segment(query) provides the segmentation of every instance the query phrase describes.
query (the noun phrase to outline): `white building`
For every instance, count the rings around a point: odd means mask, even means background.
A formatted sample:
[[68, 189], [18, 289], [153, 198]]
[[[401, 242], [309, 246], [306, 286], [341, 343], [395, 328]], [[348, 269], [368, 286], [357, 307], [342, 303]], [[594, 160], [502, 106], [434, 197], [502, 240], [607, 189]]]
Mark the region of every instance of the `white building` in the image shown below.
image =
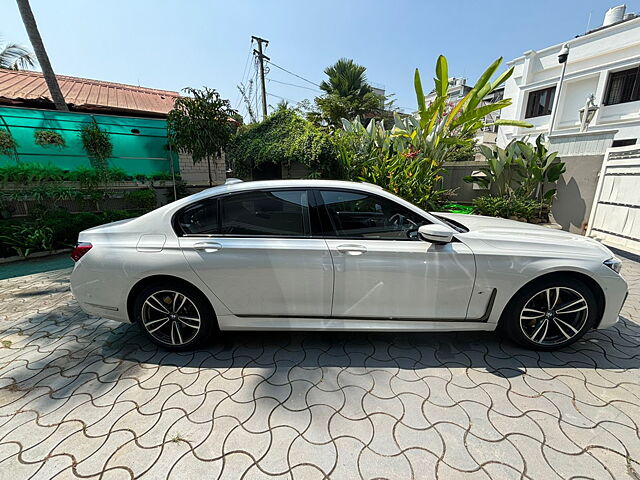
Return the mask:
[[[555, 114], [552, 136], [556, 136], [554, 143], [575, 143], [576, 138], [562, 139], [563, 135], [580, 134], [581, 121], [579, 110], [585, 106], [586, 97], [593, 94], [595, 104], [599, 107], [588, 127], [588, 133], [578, 137], [582, 143], [588, 142], [590, 151], [602, 153], [607, 146], [634, 145], [640, 137], [640, 17], [634, 14], [625, 14], [625, 6], [620, 6], [608, 10], [602, 26], [565, 42], [536, 51], [530, 50], [507, 64], [514, 67], [514, 73], [505, 85], [505, 97], [513, 100], [512, 105], [504, 109], [501, 114], [503, 118], [524, 120], [534, 125], [531, 129], [511, 127], [500, 127], [497, 143], [502, 146], [513, 138], [528, 134], [532, 136], [549, 132], [553, 109]], [[568, 57], [565, 64], [559, 63], [558, 57], [564, 45], [568, 47]], [[559, 146], [560, 153], [571, 153], [566, 146]], [[563, 65], [567, 65], [561, 87], [560, 81]]]
[[[497, 145], [503, 146], [513, 139], [528, 135], [533, 139], [540, 133], [547, 134], [551, 151], [557, 151], [568, 169], [559, 181], [557, 196], [553, 208], [554, 219], [565, 229], [578, 233], [589, 230], [589, 217], [596, 195], [601, 195], [596, 190], [604, 159], [608, 149], [615, 147], [640, 150], [640, 17], [635, 14], [625, 14], [626, 6], [622, 5], [608, 10], [601, 26], [565, 42], [536, 51], [530, 50], [507, 64], [514, 67], [514, 74], [506, 81], [504, 97], [512, 99], [512, 104], [501, 112], [502, 118], [523, 120], [533, 124], [533, 128], [499, 127]], [[580, 109], [585, 110], [586, 99], [592, 95], [596, 109], [592, 119], [586, 126], [581, 120]], [[630, 207], [626, 206], [622, 213], [629, 218]], [[567, 53], [566, 61], [561, 63], [563, 53]]]

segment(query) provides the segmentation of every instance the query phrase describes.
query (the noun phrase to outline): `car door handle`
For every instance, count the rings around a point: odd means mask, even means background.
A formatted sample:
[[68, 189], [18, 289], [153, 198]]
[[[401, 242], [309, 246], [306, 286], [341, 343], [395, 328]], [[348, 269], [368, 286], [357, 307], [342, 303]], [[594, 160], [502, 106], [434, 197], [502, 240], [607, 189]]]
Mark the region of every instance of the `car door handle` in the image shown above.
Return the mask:
[[367, 252], [367, 248], [363, 245], [351, 244], [344, 244], [337, 247], [338, 252], [343, 253], [350, 255], [359, 255], [363, 254]]
[[222, 249], [222, 245], [220, 243], [214, 242], [198, 242], [193, 245], [194, 250], [203, 251], [207, 253], [213, 253], [218, 251]]

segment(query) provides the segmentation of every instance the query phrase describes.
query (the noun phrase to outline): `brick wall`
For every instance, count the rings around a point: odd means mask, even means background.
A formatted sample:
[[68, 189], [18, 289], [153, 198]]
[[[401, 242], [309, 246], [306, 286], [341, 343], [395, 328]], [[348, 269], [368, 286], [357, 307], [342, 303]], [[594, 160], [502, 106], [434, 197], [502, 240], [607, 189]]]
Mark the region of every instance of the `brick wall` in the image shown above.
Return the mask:
[[[206, 159], [194, 164], [190, 154], [183, 152], [179, 154], [179, 168], [182, 179], [189, 185], [209, 185], [208, 172], [208, 165]], [[211, 168], [213, 183], [217, 185], [225, 183], [226, 179], [226, 170], [225, 155], [223, 151], [222, 155], [211, 160]]]

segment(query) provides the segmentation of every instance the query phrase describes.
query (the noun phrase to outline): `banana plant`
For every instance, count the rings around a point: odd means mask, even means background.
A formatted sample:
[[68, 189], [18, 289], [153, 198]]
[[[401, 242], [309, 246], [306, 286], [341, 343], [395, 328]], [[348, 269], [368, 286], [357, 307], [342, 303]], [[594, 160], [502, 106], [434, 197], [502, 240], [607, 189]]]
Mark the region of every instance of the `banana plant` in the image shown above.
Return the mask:
[[516, 120], [500, 119], [494, 122], [485, 123], [485, 118], [491, 113], [511, 105], [511, 99], [503, 99], [493, 103], [483, 104], [483, 99], [506, 81], [513, 73], [513, 66], [499, 76], [495, 80], [491, 80], [502, 62], [502, 57], [498, 58], [485, 70], [471, 90], [448, 111], [448, 66], [446, 58], [441, 55], [438, 59], [436, 65], [435, 87], [436, 97], [430, 105], [426, 105], [419, 69], [415, 69], [414, 84], [418, 105], [418, 113], [420, 120], [420, 125], [435, 146], [444, 138], [454, 135], [458, 137], [464, 137], [474, 133], [479, 129], [486, 126], [499, 125], [524, 127], [528, 128], [532, 126], [530, 123]]
[[499, 196], [510, 196], [520, 190], [522, 183], [527, 177], [526, 167], [519, 150], [519, 144], [517, 140], [513, 140], [503, 149], [499, 147], [493, 148], [486, 145], [479, 145], [478, 148], [487, 161], [488, 166], [485, 168], [480, 168], [481, 175], [471, 175], [463, 177], [465, 182], [477, 184], [486, 189], [494, 188], [496, 192]]
[[511, 196], [515, 194], [544, 203], [550, 204], [556, 192], [555, 188], [545, 191], [545, 185], [556, 183], [566, 170], [566, 166], [557, 156], [557, 152], [549, 153], [544, 141], [544, 137], [541, 133], [536, 139], [533, 145], [529, 142], [529, 138], [525, 137], [519, 140], [514, 139], [503, 149], [498, 147], [491, 148], [485, 145], [480, 145], [479, 150], [486, 159], [489, 166], [478, 169], [484, 175], [465, 176], [464, 180], [469, 183], [474, 183], [488, 189], [493, 187], [499, 196]]
[[557, 190], [556, 188], [549, 189], [545, 192], [544, 188], [547, 183], [556, 183], [566, 170], [566, 164], [557, 157], [557, 152], [549, 153], [544, 141], [544, 137], [541, 133], [536, 139], [534, 145], [530, 144], [528, 137], [525, 137], [521, 140], [517, 141], [518, 148], [522, 156], [527, 175], [522, 187], [525, 194], [541, 202], [550, 202]]
[[[343, 120], [343, 131], [339, 136], [339, 151], [346, 179], [357, 179], [377, 184], [424, 208], [436, 209], [450, 192], [442, 188], [443, 164], [452, 150], [460, 145], [471, 145], [476, 131], [484, 126], [499, 124], [526, 127], [532, 126], [525, 122], [502, 120], [492, 123], [486, 123], [486, 115], [510, 105], [511, 101], [506, 99], [490, 104], [483, 104], [483, 98], [500, 86], [512, 75], [512, 68], [492, 80], [503, 59], [498, 59], [483, 73], [469, 93], [454, 105], [450, 105], [448, 70], [447, 59], [441, 55], [436, 62], [435, 86], [436, 98], [427, 106], [419, 71], [415, 70], [414, 85], [418, 106], [418, 117], [395, 115], [393, 128], [387, 130], [383, 123], [374, 119], [364, 126], [358, 117], [353, 121]], [[511, 181], [505, 180], [504, 189], [511, 185]], [[496, 160], [495, 170], [500, 170], [500, 163]], [[511, 174], [511, 167], [506, 170]]]

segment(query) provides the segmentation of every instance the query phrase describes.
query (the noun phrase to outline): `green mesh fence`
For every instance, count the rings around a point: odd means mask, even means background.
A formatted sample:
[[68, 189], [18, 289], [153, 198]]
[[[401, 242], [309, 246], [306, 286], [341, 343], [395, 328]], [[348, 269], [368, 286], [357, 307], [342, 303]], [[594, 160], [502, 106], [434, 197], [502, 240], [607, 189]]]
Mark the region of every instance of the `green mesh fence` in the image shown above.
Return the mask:
[[[87, 153], [84, 149], [80, 137], [81, 127], [94, 119], [100, 127], [108, 132], [113, 146], [113, 155], [108, 161], [109, 166], [120, 167], [130, 174], [150, 174], [160, 172], [170, 173], [172, 160], [174, 164], [175, 172], [179, 173], [177, 155], [167, 149], [166, 121], [162, 119], [154, 119], [77, 113], [10, 107], [0, 107], [0, 129], [8, 130], [17, 142], [17, 151], [12, 155], [0, 155], [0, 166], [18, 163], [36, 163], [45, 165], [50, 164], [66, 170], [91, 166]], [[60, 148], [53, 146], [44, 147], [35, 143], [34, 132], [39, 129], [54, 130], [63, 136], [66, 146]]]

